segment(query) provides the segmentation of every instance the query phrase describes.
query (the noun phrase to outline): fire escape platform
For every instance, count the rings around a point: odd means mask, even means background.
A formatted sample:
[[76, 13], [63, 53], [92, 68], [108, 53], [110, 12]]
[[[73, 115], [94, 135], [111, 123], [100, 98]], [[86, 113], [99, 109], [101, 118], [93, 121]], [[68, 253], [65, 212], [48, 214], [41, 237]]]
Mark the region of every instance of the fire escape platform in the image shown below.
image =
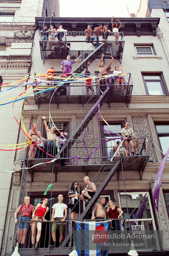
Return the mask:
[[144, 156], [139, 155], [141, 156], [133, 156], [115, 157], [114, 161], [105, 161], [98, 164], [96, 163], [91, 164], [90, 162], [91, 160], [90, 159], [88, 164], [87, 162], [86, 164], [82, 162], [84, 160], [81, 160], [81, 164], [74, 165], [72, 160], [65, 160], [65, 166], [61, 166], [61, 160], [57, 160], [56, 162], [52, 163], [46, 163], [44, 162], [50, 161], [51, 160], [46, 158], [40, 159], [32, 159], [26, 160], [26, 166], [28, 167], [32, 167], [32, 166], [40, 163], [45, 163], [36, 167], [29, 170], [29, 173], [33, 175], [34, 173], [39, 172], [45, 173], [47, 172], [51, 173], [53, 165], [54, 165], [54, 173], [56, 174], [60, 172], [66, 172], [64, 173], [75, 172], [83, 172], [87, 174], [90, 172], [98, 172], [98, 170], [105, 171], [110, 171], [113, 166], [114, 166], [115, 162], [119, 159], [121, 160], [121, 165], [119, 165], [117, 169], [117, 173], [119, 174], [123, 167], [124, 172], [125, 171], [138, 171], [141, 179], [146, 165], [148, 161], [149, 157], [148, 155]]
[[[52, 100], [51, 103], [59, 105], [60, 104], [86, 104], [86, 102], [93, 103], [94, 103], [99, 99], [100, 95], [100, 90], [103, 91], [105, 90], [107, 86], [105, 85], [101, 85], [98, 87], [95, 86], [97, 85], [93, 85], [94, 90], [96, 91], [96, 95], [93, 95], [91, 99], [91, 95], [86, 95], [85, 96], [86, 92], [84, 92], [85, 87], [85, 83], [83, 87], [83, 88], [79, 86], [77, 89], [82, 91], [82, 95], [73, 95], [73, 92], [69, 92], [71, 91], [73, 86], [68, 87], [63, 85], [63, 87], [58, 89], [54, 95], [53, 94], [54, 90], [49, 91], [37, 94], [35, 94], [39, 91], [35, 89], [34, 92], [35, 103], [39, 105], [42, 104], [48, 104], [52, 96]], [[133, 85], [131, 84], [120, 85], [112, 84], [109, 92], [105, 97], [103, 100], [103, 103], [109, 103], [107, 104], [114, 103], [124, 103], [129, 104], [131, 100], [132, 91], [133, 89]], [[46, 88], [48, 87], [43, 87]]]

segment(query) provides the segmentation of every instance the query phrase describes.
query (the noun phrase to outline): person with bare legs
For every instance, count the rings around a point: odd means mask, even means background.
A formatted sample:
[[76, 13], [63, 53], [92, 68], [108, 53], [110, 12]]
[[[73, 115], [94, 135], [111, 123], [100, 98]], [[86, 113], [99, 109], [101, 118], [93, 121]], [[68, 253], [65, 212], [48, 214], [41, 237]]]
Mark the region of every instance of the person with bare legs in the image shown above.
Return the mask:
[[131, 155], [134, 155], [135, 153], [135, 146], [133, 142], [133, 137], [136, 141], [137, 139], [137, 138], [134, 133], [133, 129], [129, 127], [129, 123], [127, 122], [125, 122], [125, 126], [126, 127], [122, 128], [121, 132], [122, 136], [124, 139], [124, 143], [126, 150], [127, 155], [131, 156], [130, 155], [129, 150], [129, 144], [131, 147]]
[[[14, 214], [15, 220], [16, 225], [18, 222], [18, 228], [17, 233], [19, 248], [23, 248], [25, 240], [30, 223], [31, 217], [34, 210], [34, 206], [30, 204], [30, 197], [26, 196], [24, 198], [24, 203], [20, 205], [16, 211], [15, 212]], [[19, 217], [17, 220], [17, 216], [19, 212]]]
[[113, 34], [115, 37], [116, 44], [118, 44], [119, 37], [120, 35], [119, 31], [122, 26], [122, 24], [120, 20], [115, 20], [120, 23], [119, 24], [119, 26], [117, 22], [117, 24], [114, 24], [113, 20], [113, 16], [111, 20]]
[[91, 73], [90, 72], [88, 69], [88, 68], [91, 63], [92, 62], [88, 61], [87, 66], [85, 72], [86, 78], [87, 76], [86, 83], [86, 91], [88, 96], [89, 94], [89, 88], [91, 90], [92, 94], [93, 96], [94, 94], [94, 90], [92, 84], [92, 78], [90, 78]]
[[57, 224], [56, 220], [60, 222], [65, 222], [65, 220], [67, 216], [67, 205], [63, 203], [63, 195], [59, 194], [61, 195], [58, 195], [58, 203], [54, 204], [52, 207], [52, 216], [51, 220], [52, 224], [52, 238], [54, 243], [54, 247], [56, 247], [56, 232], [58, 226], [59, 234], [59, 246], [62, 243], [63, 237], [64, 226], [61, 224]]
[[28, 154], [28, 158], [30, 159], [35, 158], [36, 152], [37, 147], [36, 147], [35, 143], [37, 142], [37, 124], [33, 124], [33, 128], [29, 130], [28, 135], [29, 138], [32, 142], [32, 144], [30, 144]]
[[106, 204], [106, 199], [103, 197], [101, 197], [98, 203], [96, 203], [92, 212], [92, 216], [91, 219], [94, 220], [104, 220], [106, 216], [104, 208], [105, 202]]
[[113, 73], [115, 76], [116, 84], [119, 85], [124, 85], [124, 76], [122, 75], [123, 73], [123, 69], [122, 71], [121, 66], [120, 68], [118, 64], [115, 68], [115, 71]]
[[[46, 198], [44, 198], [42, 204], [38, 203], [32, 216], [32, 221], [36, 221], [34, 222], [32, 222], [31, 227], [32, 236], [31, 237], [32, 244], [32, 248], [38, 249], [38, 244], [41, 236], [42, 226], [42, 220], [43, 222], [47, 222], [47, 220], [45, 218], [47, 211], [48, 213], [49, 208], [46, 206], [48, 202], [48, 199]], [[35, 239], [36, 228], [37, 228], [36, 245], [35, 243]]]
[[101, 80], [105, 80], [107, 86], [108, 84], [109, 86], [109, 80], [108, 78], [104, 78], [104, 76], [108, 75], [109, 71], [110, 73], [112, 62], [113, 64], [114, 59], [115, 58], [111, 57], [112, 59], [110, 63], [107, 67], [108, 68], [105, 68], [103, 58], [104, 60], [104, 55], [103, 53], [98, 66], [99, 72], [99, 85], [101, 81]]
[[79, 200], [78, 200], [80, 196], [78, 190], [78, 184], [75, 180], [72, 184], [70, 189], [68, 193], [69, 203], [69, 207], [71, 210], [71, 218], [72, 220], [77, 219], [79, 212]]

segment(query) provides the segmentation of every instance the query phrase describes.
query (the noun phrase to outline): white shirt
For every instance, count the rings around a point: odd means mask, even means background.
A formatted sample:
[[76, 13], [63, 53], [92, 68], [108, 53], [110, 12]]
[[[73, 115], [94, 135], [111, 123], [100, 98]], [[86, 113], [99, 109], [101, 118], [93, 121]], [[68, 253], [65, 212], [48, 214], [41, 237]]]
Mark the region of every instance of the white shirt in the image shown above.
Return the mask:
[[61, 203], [57, 203], [53, 205], [52, 208], [55, 209], [54, 218], [58, 217], [63, 218], [64, 216], [64, 211], [67, 207], [67, 205], [63, 203], [59, 204]]
[[118, 33], [119, 32], [118, 28], [114, 27], [116, 28], [113, 28], [113, 33]]

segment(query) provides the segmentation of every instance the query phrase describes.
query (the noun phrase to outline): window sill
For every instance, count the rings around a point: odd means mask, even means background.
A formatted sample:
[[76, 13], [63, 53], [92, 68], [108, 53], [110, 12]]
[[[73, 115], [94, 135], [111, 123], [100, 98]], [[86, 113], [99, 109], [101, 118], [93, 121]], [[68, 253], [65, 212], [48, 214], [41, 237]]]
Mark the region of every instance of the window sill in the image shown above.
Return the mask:
[[151, 56], [147, 55], [136, 56], [138, 55], [134, 56], [133, 55], [133, 59], [146, 59], [144, 58], [148, 59], [146, 58], [153, 59], [162, 59], [162, 57], [157, 55], [149, 55]]

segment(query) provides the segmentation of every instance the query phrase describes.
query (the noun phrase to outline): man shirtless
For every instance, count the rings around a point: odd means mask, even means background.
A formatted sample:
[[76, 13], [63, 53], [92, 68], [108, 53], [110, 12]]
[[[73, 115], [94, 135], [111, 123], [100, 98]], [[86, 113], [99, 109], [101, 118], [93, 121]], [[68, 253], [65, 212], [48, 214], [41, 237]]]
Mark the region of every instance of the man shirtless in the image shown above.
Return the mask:
[[56, 138], [55, 131], [56, 129], [53, 125], [50, 130], [49, 128], [46, 121], [46, 117], [44, 116], [42, 116], [42, 118], [45, 128], [47, 136], [47, 153], [52, 154], [53, 154], [54, 150], [55, 152], [56, 146]]
[[106, 69], [104, 66], [104, 61], [103, 63], [104, 55], [103, 53], [98, 66], [99, 71], [99, 75], [100, 79], [99, 80], [99, 85], [101, 80], [105, 80], [107, 86], [109, 83], [109, 79], [107, 78], [102, 78], [109, 73], [111, 69], [111, 66], [114, 60], [114, 59], [115, 58], [111, 57], [112, 59], [110, 63]]
[[36, 151], [36, 147], [37, 148], [35, 144], [37, 141], [37, 124], [33, 124], [33, 128], [29, 130], [28, 134], [29, 138], [32, 142], [32, 143], [29, 147], [28, 157], [29, 159], [34, 158], [35, 158]]
[[102, 219], [104, 220], [106, 215], [105, 213], [104, 206], [106, 202], [106, 199], [103, 197], [101, 197], [98, 203], [96, 203], [92, 212], [92, 216], [91, 219], [94, 220], [98, 219]]
[[100, 46], [99, 45], [99, 36], [102, 32], [102, 26], [100, 23], [97, 28], [96, 26], [94, 29], [94, 37], [93, 38], [95, 42], [96, 40], [96, 47]]
[[86, 186], [82, 192], [81, 198], [79, 199], [83, 200], [84, 199], [89, 200], [93, 197], [96, 192], [97, 189], [95, 184], [92, 182], [90, 180], [88, 176], [85, 176], [84, 178], [84, 182], [86, 185]]
[[92, 37], [93, 30], [92, 30], [90, 25], [88, 25], [86, 31], [85, 29], [86, 37], [86, 41], [89, 42], [91, 41], [91, 37]]

